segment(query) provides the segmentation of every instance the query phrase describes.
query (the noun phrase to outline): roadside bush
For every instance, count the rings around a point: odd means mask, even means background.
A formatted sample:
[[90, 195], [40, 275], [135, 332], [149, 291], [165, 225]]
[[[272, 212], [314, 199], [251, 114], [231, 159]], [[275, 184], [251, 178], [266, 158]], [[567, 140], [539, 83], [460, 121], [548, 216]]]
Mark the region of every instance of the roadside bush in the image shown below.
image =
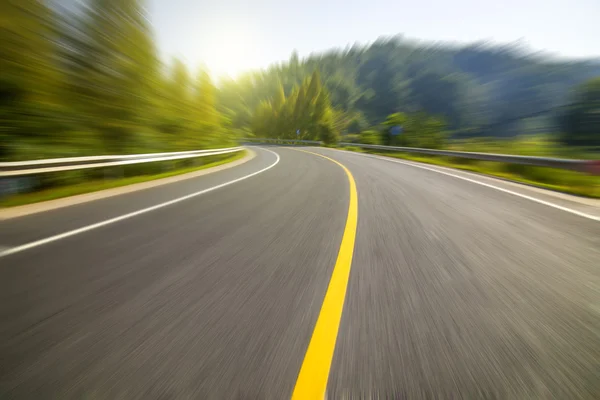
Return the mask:
[[382, 136], [380, 132], [375, 130], [367, 130], [360, 133], [360, 143], [365, 144], [377, 145], [381, 145], [382, 143]]

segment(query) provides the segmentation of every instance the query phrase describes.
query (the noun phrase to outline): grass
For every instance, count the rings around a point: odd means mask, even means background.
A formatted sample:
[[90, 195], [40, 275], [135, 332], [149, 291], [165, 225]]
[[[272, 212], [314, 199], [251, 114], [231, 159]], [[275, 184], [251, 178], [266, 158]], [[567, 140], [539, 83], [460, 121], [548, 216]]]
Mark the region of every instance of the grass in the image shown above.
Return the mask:
[[600, 198], [600, 176], [593, 176], [572, 171], [495, 162], [490, 162], [439, 156], [417, 155], [406, 153], [372, 151], [354, 147], [347, 147], [343, 150], [356, 151], [409, 160], [464, 170], [494, 176], [551, 190], [593, 198]]
[[446, 149], [451, 150], [492, 153], [534, 156], [541, 156], [565, 158], [580, 159], [594, 159], [598, 158], [598, 151], [590, 148], [572, 147], [564, 146], [556, 141], [556, 135], [524, 135], [519, 137], [506, 139], [495, 139], [483, 138], [464, 140], [452, 140]]
[[[137, 174], [135, 170], [140, 171], [139, 166], [132, 170], [136, 175], [115, 179], [97, 179], [66, 185], [53, 187], [33, 192], [13, 195], [0, 200], [0, 207], [11, 207], [51, 200], [108, 189], [184, 174], [213, 167], [238, 160], [242, 158], [246, 155], [246, 150], [234, 153], [233, 155], [227, 154], [222, 156], [206, 157], [208, 162], [202, 165], [190, 166], [159, 173], [145, 173]], [[171, 162], [170, 164], [163, 164], [169, 166], [178, 165]], [[158, 162], [152, 164], [162, 164]], [[153, 168], [150, 171], [157, 169]]]

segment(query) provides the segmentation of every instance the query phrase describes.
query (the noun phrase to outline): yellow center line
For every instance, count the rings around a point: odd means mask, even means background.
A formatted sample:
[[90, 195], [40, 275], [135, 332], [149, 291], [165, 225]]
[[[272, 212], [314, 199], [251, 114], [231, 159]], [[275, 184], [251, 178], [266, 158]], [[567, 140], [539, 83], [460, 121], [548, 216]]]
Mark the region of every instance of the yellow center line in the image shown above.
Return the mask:
[[344, 231], [337, 259], [313, 333], [298, 376], [292, 396], [292, 400], [320, 400], [325, 398], [329, 373], [334, 353], [351, 267], [357, 227], [358, 205], [356, 185], [353, 176], [347, 168], [337, 161], [320, 154], [298, 149], [294, 150], [312, 154], [322, 157], [340, 166], [346, 173], [350, 188], [348, 213]]

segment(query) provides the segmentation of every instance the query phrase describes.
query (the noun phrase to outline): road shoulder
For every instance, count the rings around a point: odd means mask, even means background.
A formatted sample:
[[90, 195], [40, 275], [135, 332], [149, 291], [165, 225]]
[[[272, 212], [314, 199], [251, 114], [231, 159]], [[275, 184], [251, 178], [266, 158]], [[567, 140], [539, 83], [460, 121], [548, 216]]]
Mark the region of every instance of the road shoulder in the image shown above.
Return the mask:
[[175, 176], [159, 179], [93, 192], [52, 200], [26, 205], [0, 209], [0, 220], [5, 220], [38, 213], [107, 198], [143, 190], [198, 177], [242, 165], [256, 157], [256, 153], [247, 147], [246, 152], [246, 156], [238, 160], [213, 167]]
[[449, 176], [476, 184], [531, 200], [545, 205], [583, 216], [589, 219], [600, 220], [600, 200], [571, 195], [544, 189], [500, 178], [432, 164], [422, 163], [410, 160], [403, 160], [395, 158], [336, 149], [330, 149], [346, 154], [383, 160], [393, 163], [405, 165]]

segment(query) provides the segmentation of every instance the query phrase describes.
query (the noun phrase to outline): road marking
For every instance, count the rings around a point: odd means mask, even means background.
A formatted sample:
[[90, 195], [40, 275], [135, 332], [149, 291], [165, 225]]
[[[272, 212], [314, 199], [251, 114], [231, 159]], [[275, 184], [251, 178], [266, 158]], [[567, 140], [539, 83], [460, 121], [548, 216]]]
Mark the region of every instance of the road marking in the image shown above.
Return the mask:
[[357, 227], [358, 205], [356, 185], [353, 176], [343, 164], [324, 155], [298, 149], [293, 149], [322, 157], [340, 166], [345, 172], [349, 181], [350, 191], [347, 219], [338, 255], [319, 315], [292, 394], [292, 400], [319, 399], [325, 398], [329, 373], [335, 348], [351, 267]]
[[247, 148], [247, 155], [240, 159], [208, 168], [173, 176], [122, 186], [60, 198], [53, 200], [13, 207], [4, 208], [0, 208], [0, 222], [6, 220], [48, 211], [97, 200], [125, 194], [156, 187], [198, 177], [238, 166], [247, 162], [254, 158], [257, 154], [252, 150]]
[[[600, 221], [600, 216], [589, 214], [540, 199], [527, 195], [486, 183], [452, 173], [443, 171], [425, 166], [389, 158], [387, 157], [361, 153], [344, 151], [350, 153], [387, 161], [406, 165], [435, 172], [463, 180], [510, 194], [557, 209], [577, 215], [595, 221]], [[438, 167], [442, 169], [446, 167]]]
[[98, 228], [127, 219], [152, 211], [184, 201], [189, 199], [218, 189], [244, 180], [261, 173], [270, 169], [279, 163], [280, 159], [279, 154], [267, 149], [262, 149], [275, 155], [276, 159], [274, 163], [260, 170], [250, 174], [188, 195], [123, 215], [83, 227], [29, 243], [4, 250], [0, 250], [0, 257], [2, 257], [17, 253], [46, 244]]

